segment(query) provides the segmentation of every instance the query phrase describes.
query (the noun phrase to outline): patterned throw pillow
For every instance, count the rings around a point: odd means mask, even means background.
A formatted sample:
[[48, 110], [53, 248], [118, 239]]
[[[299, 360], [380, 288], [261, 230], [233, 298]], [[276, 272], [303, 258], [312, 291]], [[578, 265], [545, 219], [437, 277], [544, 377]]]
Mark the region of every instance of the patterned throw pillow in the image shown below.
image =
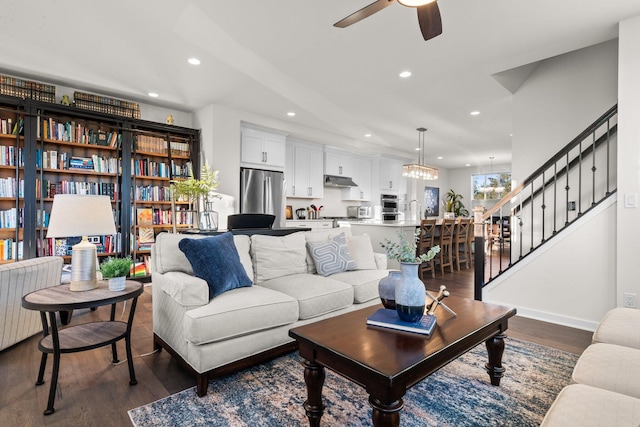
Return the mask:
[[179, 241], [179, 249], [185, 254], [192, 266], [195, 276], [206, 281], [209, 287], [209, 298], [211, 299], [229, 290], [241, 287], [248, 287], [253, 284], [252, 280], [248, 277], [245, 269], [242, 264], [231, 233], [227, 232], [217, 236], [200, 239], [191, 239], [185, 238]]
[[346, 237], [344, 233], [334, 236], [331, 240], [320, 242], [308, 242], [309, 250], [316, 266], [318, 273], [323, 276], [328, 276], [337, 273], [357, 269], [357, 265], [351, 256], [348, 249], [346, 241]]

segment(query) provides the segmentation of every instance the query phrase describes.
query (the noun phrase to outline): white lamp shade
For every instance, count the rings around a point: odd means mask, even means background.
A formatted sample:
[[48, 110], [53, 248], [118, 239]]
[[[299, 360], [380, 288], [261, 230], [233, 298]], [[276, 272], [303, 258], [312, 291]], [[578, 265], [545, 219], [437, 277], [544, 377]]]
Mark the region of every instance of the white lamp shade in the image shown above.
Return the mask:
[[47, 238], [98, 235], [111, 235], [116, 234], [116, 230], [115, 225], [110, 198], [108, 196], [92, 195], [56, 194], [54, 198], [50, 219], [47, 231]]
[[427, 4], [437, 0], [398, 0], [399, 3], [405, 6], [410, 7], [418, 7]]

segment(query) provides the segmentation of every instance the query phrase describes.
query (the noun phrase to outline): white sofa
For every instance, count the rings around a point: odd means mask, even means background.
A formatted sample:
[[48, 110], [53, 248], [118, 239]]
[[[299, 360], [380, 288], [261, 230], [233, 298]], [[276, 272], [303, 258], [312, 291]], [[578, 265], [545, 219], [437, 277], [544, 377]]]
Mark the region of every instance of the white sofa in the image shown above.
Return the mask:
[[22, 297], [28, 293], [48, 287], [60, 285], [63, 260], [61, 257], [49, 256], [0, 265], [0, 350], [7, 348], [43, 330], [39, 311], [26, 310], [22, 306]]
[[[197, 391], [199, 396], [205, 396], [209, 379], [268, 359], [295, 349], [295, 342], [288, 335], [289, 329], [315, 321], [379, 303], [378, 280], [388, 275], [385, 255], [374, 253], [368, 236], [351, 236], [349, 228], [295, 233], [279, 237], [260, 235], [234, 235], [233, 239], [243, 267], [254, 285], [227, 291], [210, 300], [207, 282], [195, 276], [189, 262], [178, 246], [180, 240], [198, 236], [163, 233], [158, 236], [151, 255], [154, 347], [164, 348], [189, 368], [197, 377]], [[307, 249], [307, 242], [327, 241], [340, 233], [346, 233], [349, 251], [360, 268], [356, 270], [342, 272], [325, 277], [317, 274], [314, 261]]]

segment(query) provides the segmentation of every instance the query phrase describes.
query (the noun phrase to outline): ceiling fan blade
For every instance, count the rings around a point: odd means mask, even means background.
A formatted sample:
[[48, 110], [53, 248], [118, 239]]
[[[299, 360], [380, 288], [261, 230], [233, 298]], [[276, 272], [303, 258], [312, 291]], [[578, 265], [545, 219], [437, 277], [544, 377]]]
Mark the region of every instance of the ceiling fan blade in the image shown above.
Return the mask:
[[425, 41], [442, 34], [442, 24], [440, 12], [436, 1], [417, 7], [418, 19], [421, 32]]
[[376, 2], [372, 3], [357, 11], [332, 25], [335, 27], [344, 28], [362, 20], [385, 8], [395, 2], [397, 0], [377, 0]]

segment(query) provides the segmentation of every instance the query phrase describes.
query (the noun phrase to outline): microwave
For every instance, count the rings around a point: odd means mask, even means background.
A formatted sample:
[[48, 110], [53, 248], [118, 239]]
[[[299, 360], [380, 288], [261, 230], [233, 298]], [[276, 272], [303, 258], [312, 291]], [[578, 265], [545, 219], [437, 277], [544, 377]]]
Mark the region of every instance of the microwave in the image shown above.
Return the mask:
[[368, 219], [372, 218], [372, 207], [368, 206], [347, 206], [347, 215], [349, 218]]

